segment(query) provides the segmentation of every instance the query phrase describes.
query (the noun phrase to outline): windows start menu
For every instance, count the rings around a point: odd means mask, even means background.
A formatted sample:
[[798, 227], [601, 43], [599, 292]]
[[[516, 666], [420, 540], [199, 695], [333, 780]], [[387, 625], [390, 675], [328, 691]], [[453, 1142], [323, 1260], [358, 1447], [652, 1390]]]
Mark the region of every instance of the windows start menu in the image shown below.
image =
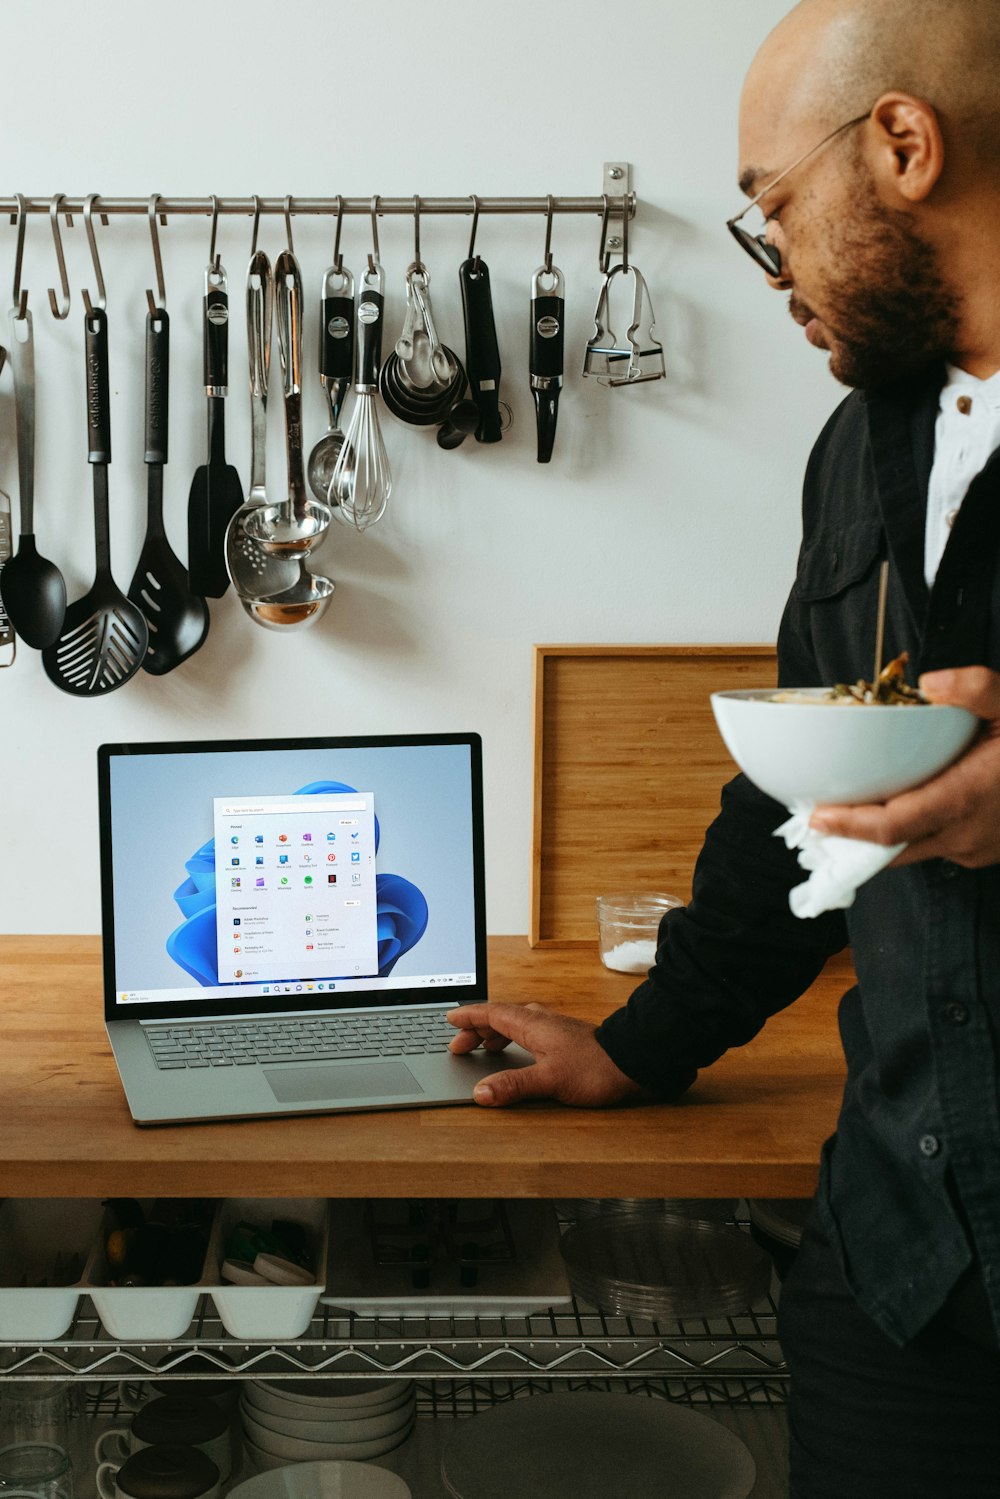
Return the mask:
[[296, 978], [376, 976], [378, 969], [378, 953], [373, 792], [302, 795], [296, 797], [214, 798], [217, 901], [217, 949], [220, 984]]

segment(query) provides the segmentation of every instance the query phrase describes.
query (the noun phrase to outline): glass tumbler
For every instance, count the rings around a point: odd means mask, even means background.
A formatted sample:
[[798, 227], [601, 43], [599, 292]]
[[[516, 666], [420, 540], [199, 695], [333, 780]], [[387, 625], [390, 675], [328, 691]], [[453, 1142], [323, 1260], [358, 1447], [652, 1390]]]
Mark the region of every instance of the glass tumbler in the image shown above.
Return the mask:
[[50, 1443], [26, 1442], [7, 1445], [0, 1449], [0, 1499], [10, 1494], [29, 1492], [37, 1499], [73, 1499], [72, 1468], [66, 1449]]
[[596, 900], [600, 955], [605, 966], [616, 971], [634, 974], [645, 974], [654, 962], [659, 924], [666, 912], [685, 903], [680, 898], [661, 892], [631, 891], [599, 896]]

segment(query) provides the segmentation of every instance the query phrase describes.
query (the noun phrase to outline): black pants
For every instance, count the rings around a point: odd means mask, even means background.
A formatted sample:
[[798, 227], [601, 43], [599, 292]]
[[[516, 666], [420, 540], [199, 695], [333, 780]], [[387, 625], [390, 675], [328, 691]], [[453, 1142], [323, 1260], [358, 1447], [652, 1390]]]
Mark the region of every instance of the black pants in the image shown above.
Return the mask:
[[956, 1330], [968, 1324], [968, 1297], [953, 1316], [950, 1307], [910, 1344], [898, 1348], [858, 1307], [843, 1280], [832, 1250], [813, 1222], [782, 1290], [778, 1332], [791, 1374], [789, 1403], [791, 1499], [1000, 1499], [1000, 1354], [985, 1327], [981, 1343]]

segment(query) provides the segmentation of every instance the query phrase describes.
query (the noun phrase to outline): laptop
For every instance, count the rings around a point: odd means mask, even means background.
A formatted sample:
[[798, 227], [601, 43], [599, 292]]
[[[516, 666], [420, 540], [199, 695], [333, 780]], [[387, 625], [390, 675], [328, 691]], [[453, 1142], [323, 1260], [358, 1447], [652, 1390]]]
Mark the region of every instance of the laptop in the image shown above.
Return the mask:
[[102, 745], [98, 752], [105, 1022], [132, 1118], [141, 1125], [278, 1115], [468, 1103], [478, 1077], [533, 1060], [520, 1048], [452, 1056], [447, 1010], [487, 999], [481, 743], [475, 734]]

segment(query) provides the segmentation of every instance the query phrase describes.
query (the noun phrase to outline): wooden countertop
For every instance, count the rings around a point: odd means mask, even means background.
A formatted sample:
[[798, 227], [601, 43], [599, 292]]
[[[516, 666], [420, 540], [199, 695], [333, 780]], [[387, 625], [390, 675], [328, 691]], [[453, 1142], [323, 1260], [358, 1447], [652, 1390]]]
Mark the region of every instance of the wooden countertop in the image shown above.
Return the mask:
[[[820, 1146], [835, 1126], [844, 1072], [836, 1025], [836, 1001], [853, 980], [848, 958], [834, 959], [806, 997], [774, 1019], [752, 1043], [720, 1058], [680, 1104], [631, 1106], [601, 1111], [569, 1109], [546, 1103], [493, 1111], [474, 1106], [288, 1118], [138, 1129], [131, 1120], [104, 1029], [98, 937], [0, 936], [0, 1196], [539, 1196], [805, 1196], [815, 1186]], [[532, 950], [524, 937], [497, 937], [489, 945], [491, 997], [512, 1001], [534, 1000], [596, 1023], [626, 1000], [637, 980], [602, 968], [594, 947]]]

